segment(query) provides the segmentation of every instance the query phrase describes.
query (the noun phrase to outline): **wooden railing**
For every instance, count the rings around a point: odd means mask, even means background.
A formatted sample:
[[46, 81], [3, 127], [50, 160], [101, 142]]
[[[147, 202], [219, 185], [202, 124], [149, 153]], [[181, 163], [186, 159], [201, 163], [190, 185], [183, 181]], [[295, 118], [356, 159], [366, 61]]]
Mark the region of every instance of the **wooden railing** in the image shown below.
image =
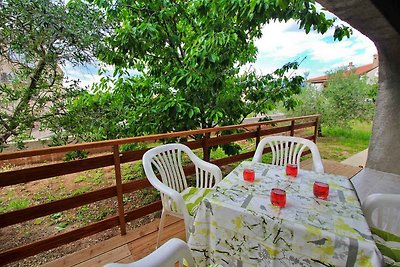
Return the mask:
[[[123, 236], [126, 232], [126, 223], [160, 210], [162, 206], [159, 200], [150, 204], [128, 211], [124, 210], [123, 195], [129, 193], [146, 188], [152, 187], [146, 178], [122, 183], [121, 164], [140, 160], [147, 149], [123, 152], [119, 151], [121, 145], [145, 142], [154, 142], [181, 137], [187, 137], [202, 134], [204, 138], [185, 142], [191, 149], [202, 149], [206, 160], [221, 166], [253, 157], [254, 151], [247, 152], [220, 159], [211, 160], [207, 157], [209, 148], [218, 145], [255, 138], [256, 140], [255, 149], [262, 136], [274, 134], [285, 134], [294, 136], [297, 130], [313, 127], [313, 134], [302, 137], [316, 141], [319, 115], [312, 115], [241, 125], [237, 125], [153, 135], [128, 138], [89, 143], [75, 144], [58, 147], [52, 147], [43, 149], [0, 154], [0, 162], [8, 160], [74, 151], [108, 147], [112, 149], [112, 153], [66, 162], [61, 162], [15, 170], [8, 171], [0, 173], [0, 188], [49, 178], [109, 166], [114, 166], [115, 177], [116, 181], [115, 185], [79, 195], [6, 213], [0, 214], [0, 228], [22, 223], [27, 221], [114, 197], [118, 199], [118, 215], [91, 224], [68, 232], [55, 235], [41, 240], [4, 251], [0, 252], [0, 265], [7, 264], [80, 239], [104, 231], [118, 225]], [[190, 175], [194, 173], [194, 166], [186, 166], [185, 174]], [[241, 130], [243, 132], [225, 135], [219, 133], [229, 130]], [[271, 151], [266, 148], [263, 153]]]

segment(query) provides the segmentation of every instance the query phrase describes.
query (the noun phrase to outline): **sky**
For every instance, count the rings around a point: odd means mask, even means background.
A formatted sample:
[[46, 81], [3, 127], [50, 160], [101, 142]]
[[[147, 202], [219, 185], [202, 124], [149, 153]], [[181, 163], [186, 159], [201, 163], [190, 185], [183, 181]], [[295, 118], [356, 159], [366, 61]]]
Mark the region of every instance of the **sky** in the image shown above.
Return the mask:
[[372, 63], [373, 55], [377, 53], [376, 47], [371, 40], [354, 29], [351, 38], [344, 37], [341, 41], [334, 41], [333, 36], [333, 28], [323, 35], [315, 32], [311, 32], [307, 34], [302, 30], [298, 30], [298, 26], [293, 20], [286, 23], [281, 23], [277, 22], [266, 25], [263, 30], [263, 37], [255, 43], [259, 51], [257, 60], [253, 65], [254, 68], [264, 74], [269, 73], [286, 63], [291, 61], [304, 59], [296, 73], [303, 76], [305, 72], [309, 72], [308, 78], [324, 75], [328, 71], [336, 69], [340, 67], [346, 66], [351, 62], [356, 66]]
[[[306, 78], [311, 78], [322, 75], [329, 71], [345, 66], [352, 62], [354, 66], [361, 66], [367, 64], [372, 63], [373, 55], [377, 53], [376, 48], [371, 40], [354, 29], [351, 38], [344, 37], [342, 41], [333, 41], [333, 28], [323, 35], [311, 31], [308, 35], [303, 30], [299, 30], [295, 21], [292, 20], [287, 22], [273, 22], [265, 25], [263, 29], [263, 36], [255, 42], [258, 49], [258, 56], [256, 62], [245, 67], [246, 68], [250, 67], [255, 69], [261, 74], [267, 74], [282, 66], [288, 62], [297, 60], [299, 61], [303, 60], [299, 68], [295, 73], [299, 75], [309, 74]], [[98, 68], [93, 65], [74, 67], [70, 65], [66, 65], [64, 69], [66, 76], [70, 79], [80, 79], [80, 86], [89, 86], [94, 82], [100, 81], [101, 76], [97, 75]], [[112, 67], [107, 65], [107, 69], [112, 73]]]

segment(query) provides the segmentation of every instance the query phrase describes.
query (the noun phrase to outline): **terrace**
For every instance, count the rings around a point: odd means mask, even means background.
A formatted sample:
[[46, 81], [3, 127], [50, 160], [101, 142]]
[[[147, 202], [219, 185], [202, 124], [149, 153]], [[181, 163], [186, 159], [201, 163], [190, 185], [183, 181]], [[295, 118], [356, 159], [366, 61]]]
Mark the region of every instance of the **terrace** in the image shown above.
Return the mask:
[[[65, 211], [84, 207], [86, 205], [112, 199], [116, 206], [114, 213], [99, 221], [68, 231], [64, 230], [41, 239], [3, 250], [0, 254], [0, 264], [12, 263], [34, 255], [41, 257], [41, 253], [72, 242], [79, 243], [81, 239], [112, 229], [117, 229], [120, 235], [70, 255], [66, 256], [47, 264], [68, 266], [75, 265], [101, 265], [107, 262], [127, 262], [139, 259], [148, 254], [155, 248], [155, 240], [158, 227], [158, 214], [162, 207], [159, 198], [145, 205], [132, 208], [127, 200], [131, 194], [151, 187], [145, 176], [129, 181], [121, 170], [125, 164], [140, 161], [143, 155], [149, 148], [162, 142], [170, 141], [174, 138], [187, 138], [186, 144], [205, 159], [221, 167], [225, 172], [229, 172], [231, 164], [252, 158], [256, 147], [262, 137], [277, 134], [282, 135], [299, 136], [316, 141], [319, 115], [312, 115], [264, 122], [172, 133], [72, 145], [35, 150], [0, 154], [0, 160], [5, 164], [28, 158], [31, 164], [25, 167], [0, 173], [0, 188], [8, 188], [18, 185], [26, 185], [48, 180], [55, 179], [68, 175], [90, 170], [108, 168], [108, 172], [112, 172], [113, 185], [71, 196], [66, 197], [18, 210], [0, 214], [0, 226], [6, 239], [19, 227], [23, 227], [45, 216], [53, 216]], [[244, 153], [222, 158], [210, 158], [207, 152], [212, 146], [236, 142], [243, 142], [247, 141], [247, 147]], [[361, 170], [361, 168], [324, 160], [325, 172], [346, 176], [350, 178]], [[184, 238], [184, 227], [182, 221], [170, 218], [163, 236], [163, 242], [172, 237]], [[78, 151], [94, 151], [86, 158], [64, 162], [56, 159], [62, 159], [67, 152]], [[128, 144], [140, 145], [141, 149], [125, 151], [120, 148]], [[311, 170], [311, 160], [307, 159], [302, 162], [302, 168]], [[187, 176], [194, 173], [194, 167], [189, 165], [184, 169]], [[145, 224], [138, 227], [137, 220], [146, 217]], [[193, 139], [194, 135], [204, 134], [202, 139]], [[310, 151], [306, 151], [302, 153], [306, 159]], [[270, 152], [268, 147], [263, 153]], [[74, 179], [67, 176], [65, 179]], [[3, 239], [2, 243], [8, 243]]]
[[[124, 195], [151, 187], [145, 178], [124, 182], [121, 170], [121, 164], [140, 160], [147, 148], [121, 152], [121, 146], [134, 143], [148, 143], [180, 137], [189, 137], [186, 143], [191, 149], [199, 149], [203, 151], [204, 159], [225, 168], [229, 164], [244, 160], [252, 157], [254, 150], [226, 158], [208, 158], [206, 151], [214, 145], [253, 139], [255, 148], [262, 136], [273, 134], [301, 135], [316, 142], [316, 127], [318, 123], [318, 116], [309, 116], [245, 125], [239, 125], [192, 131], [106, 141], [0, 155], [0, 160], [4, 163], [19, 159], [27, 159], [31, 162], [43, 162], [39, 165], [0, 173], [0, 188], [9, 187], [99, 168], [111, 167], [115, 175], [115, 183], [111, 186], [15, 211], [0, 214], [0, 226], [3, 232], [8, 231], [14, 226], [19, 226], [29, 221], [111, 198], [117, 202], [117, 212], [97, 222], [69, 231], [46, 237], [40, 240], [5, 249], [0, 254], [0, 265], [14, 263], [23, 259], [113, 228], [118, 227], [120, 235], [83, 250], [56, 260], [48, 265], [101, 265], [107, 262], [127, 262], [141, 258], [153, 250], [154, 246], [158, 223], [157, 219], [135, 229], [127, 230], [127, 223], [158, 212], [162, 207], [159, 200], [131, 210], [124, 206]], [[399, 192], [398, 184], [399, 166], [399, 138], [400, 130], [397, 116], [399, 109], [399, 59], [398, 55], [399, 25], [398, 16], [392, 16], [397, 8], [391, 8], [390, 4], [382, 4], [375, 1], [362, 3], [362, 8], [359, 1], [349, 1], [344, 5], [332, 3], [328, 1], [320, 1], [330, 10], [369, 36], [378, 46], [381, 70], [380, 81], [381, 89], [367, 164], [367, 168], [361, 171], [356, 167], [348, 167], [332, 162], [324, 162], [326, 172], [344, 175], [350, 178], [357, 174], [352, 180], [362, 197], [374, 192]], [[66, 162], [46, 163], [42, 161], [51, 158], [62, 158], [65, 153], [73, 150], [107, 149], [105, 153], [91, 156], [87, 158]], [[163, 239], [175, 236], [182, 238], [184, 229], [181, 221], [169, 219]], [[222, 131], [241, 129], [244, 132], [221, 136]], [[197, 134], [204, 134], [205, 138], [194, 140], [189, 138]], [[193, 174], [193, 169], [190, 165], [186, 169], [187, 174]], [[380, 179], [376, 179], [371, 173], [379, 175]], [[307, 167], [307, 161], [303, 161], [303, 168]], [[312, 130], [303, 131], [308, 128]]]

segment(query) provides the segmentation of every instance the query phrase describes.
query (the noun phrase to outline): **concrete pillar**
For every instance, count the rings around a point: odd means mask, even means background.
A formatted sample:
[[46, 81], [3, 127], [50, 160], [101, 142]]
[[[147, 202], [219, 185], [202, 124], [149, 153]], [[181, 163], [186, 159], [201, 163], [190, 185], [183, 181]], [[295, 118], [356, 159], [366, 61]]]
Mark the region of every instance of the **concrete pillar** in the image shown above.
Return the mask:
[[381, 44], [376, 44], [379, 55], [379, 84], [377, 104], [373, 125], [372, 136], [369, 148], [369, 152], [366, 167], [377, 170], [389, 173], [400, 174], [400, 44], [400, 34], [396, 38], [387, 43]]
[[375, 114], [371, 139], [366, 167], [387, 173], [400, 174], [400, 34], [395, 29], [375, 6], [371, 1], [361, 0], [339, 0], [335, 1], [327, 0], [316, 0], [322, 5], [341, 19], [345, 21], [371, 39], [375, 44], [377, 48], [379, 56], [379, 83], [377, 104]]

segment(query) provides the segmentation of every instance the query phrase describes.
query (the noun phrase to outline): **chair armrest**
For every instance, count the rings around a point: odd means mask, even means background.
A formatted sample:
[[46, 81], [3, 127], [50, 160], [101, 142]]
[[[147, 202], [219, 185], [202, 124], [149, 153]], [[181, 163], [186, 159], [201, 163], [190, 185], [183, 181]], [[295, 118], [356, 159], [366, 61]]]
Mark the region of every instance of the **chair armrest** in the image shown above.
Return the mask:
[[322, 163], [322, 160], [316, 160], [314, 161], [313, 159], [314, 170], [315, 172], [320, 173], [324, 173], [324, 167]]
[[222, 173], [219, 167], [216, 165], [203, 160], [197, 156], [193, 153], [192, 153], [188, 155], [190, 158], [197, 167], [206, 171], [210, 172], [215, 178], [215, 184], [219, 183], [222, 179]]

